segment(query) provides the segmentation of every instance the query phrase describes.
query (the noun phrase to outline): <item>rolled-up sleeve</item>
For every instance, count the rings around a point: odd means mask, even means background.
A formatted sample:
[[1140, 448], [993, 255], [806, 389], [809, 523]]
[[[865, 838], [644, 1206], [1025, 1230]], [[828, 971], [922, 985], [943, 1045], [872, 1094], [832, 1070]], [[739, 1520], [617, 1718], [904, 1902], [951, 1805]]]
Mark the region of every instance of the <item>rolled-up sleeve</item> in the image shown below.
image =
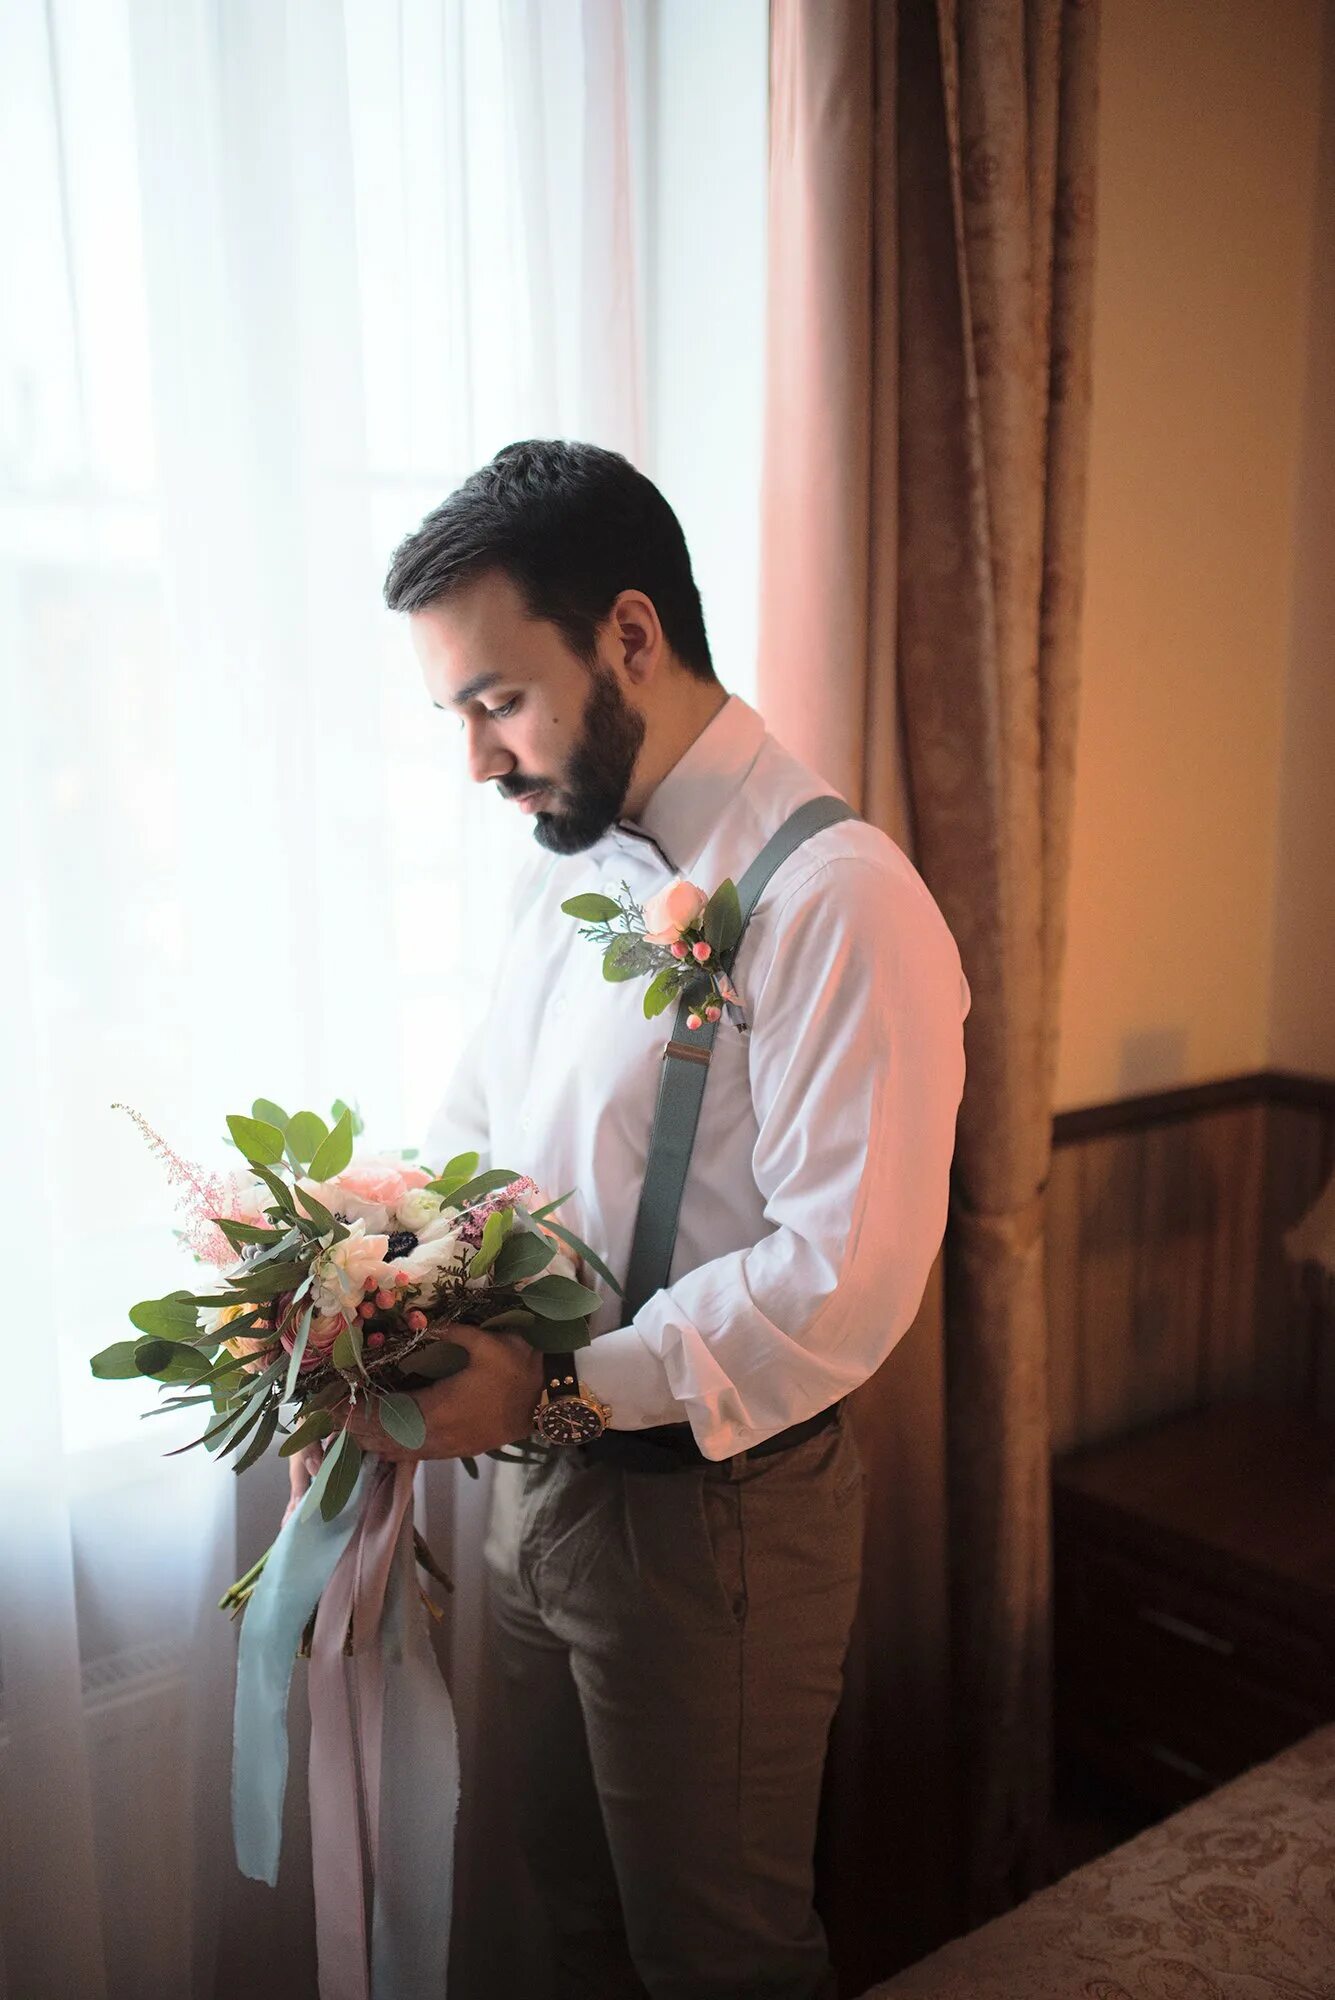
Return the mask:
[[933, 899], [911, 868], [843, 854], [815, 866], [778, 904], [746, 962], [752, 1099], [758, 1126], [751, 1162], [769, 1230], [754, 1245], [710, 1259], [648, 1299], [630, 1325], [602, 1335], [580, 1357], [581, 1376], [611, 1406], [617, 1428], [688, 1420], [706, 1458], [726, 1457], [826, 1407], [870, 1377], [913, 1321], [944, 1234], [956, 1121], [965, 1072], [963, 1026], [971, 998], [954, 939]]

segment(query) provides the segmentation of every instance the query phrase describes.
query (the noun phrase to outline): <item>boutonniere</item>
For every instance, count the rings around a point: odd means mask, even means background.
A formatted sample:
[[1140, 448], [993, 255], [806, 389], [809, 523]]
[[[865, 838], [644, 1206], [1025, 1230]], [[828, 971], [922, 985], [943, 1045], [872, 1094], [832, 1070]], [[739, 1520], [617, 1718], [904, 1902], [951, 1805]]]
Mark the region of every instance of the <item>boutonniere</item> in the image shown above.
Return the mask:
[[590, 891], [565, 900], [560, 908], [581, 922], [581, 935], [603, 948], [603, 974], [608, 981], [623, 981], [653, 973], [642, 1003], [646, 1019], [655, 1017], [684, 995], [693, 1008], [686, 1025], [693, 1030], [720, 1019], [725, 1005], [740, 1033], [747, 1030], [741, 999], [728, 974], [743, 925], [738, 893], [732, 879], [725, 879], [711, 895], [680, 876], [641, 907], [624, 881], [618, 898]]

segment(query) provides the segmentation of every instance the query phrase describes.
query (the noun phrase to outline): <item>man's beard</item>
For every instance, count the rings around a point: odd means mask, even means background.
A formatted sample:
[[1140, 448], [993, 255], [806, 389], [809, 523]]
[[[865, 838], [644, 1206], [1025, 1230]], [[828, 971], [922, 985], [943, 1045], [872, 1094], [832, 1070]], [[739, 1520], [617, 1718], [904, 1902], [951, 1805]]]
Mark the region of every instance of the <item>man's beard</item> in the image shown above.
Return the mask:
[[570, 753], [560, 792], [561, 805], [554, 809], [535, 812], [534, 839], [543, 847], [557, 854], [573, 854], [589, 847], [606, 833], [622, 811], [638, 751], [645, 733], [646, 721], [626, 700], [613, 673], [595, 665], [581, 723], [580, 733]]

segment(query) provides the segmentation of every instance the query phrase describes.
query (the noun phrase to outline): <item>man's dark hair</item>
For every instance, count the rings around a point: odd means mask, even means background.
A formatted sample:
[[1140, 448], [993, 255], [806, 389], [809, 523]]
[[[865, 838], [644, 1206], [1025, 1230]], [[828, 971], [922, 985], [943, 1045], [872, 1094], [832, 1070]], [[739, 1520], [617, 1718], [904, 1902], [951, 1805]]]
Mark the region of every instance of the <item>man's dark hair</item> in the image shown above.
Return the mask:
[[683, 532], [673, 510], [654, 484], [618, 453], [580, 441], [534, 439], [508, 444], [437, 507], [395, 550], [383, 591], [391, 610], [418, 611], [490, 571], [501, 570], [517, 585], [530, 616], [553, 622], [577, 656], [592, 665], [596, 649], [596, 631], [622, 589], [638, 589], [651, 598], [671, 651], [688, 671], [702, 681], [716, 681], [699, 597]]

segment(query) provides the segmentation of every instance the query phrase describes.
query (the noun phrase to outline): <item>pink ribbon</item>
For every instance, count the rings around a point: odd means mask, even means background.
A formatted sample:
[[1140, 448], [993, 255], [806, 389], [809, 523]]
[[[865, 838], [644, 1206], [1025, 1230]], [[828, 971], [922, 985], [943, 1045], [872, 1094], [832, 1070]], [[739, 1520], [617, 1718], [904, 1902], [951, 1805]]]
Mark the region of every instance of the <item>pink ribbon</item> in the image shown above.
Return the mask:
[[[309, 1681], [311, 1731], [309, 1781], [320, 2000], [370, 2000], [368, 1917], [379, 1855], [381, 1758], [384, 1712], [384, 1660], [379, 1636], [389, 1580], [397, 1556], [413, 1578], [411, 1545], [413, 1463], [379, 1463], [357, 1525], [320, 1598], [312, 1639]], [[343, 1652], [351, 1621], [352, 1659]]]

